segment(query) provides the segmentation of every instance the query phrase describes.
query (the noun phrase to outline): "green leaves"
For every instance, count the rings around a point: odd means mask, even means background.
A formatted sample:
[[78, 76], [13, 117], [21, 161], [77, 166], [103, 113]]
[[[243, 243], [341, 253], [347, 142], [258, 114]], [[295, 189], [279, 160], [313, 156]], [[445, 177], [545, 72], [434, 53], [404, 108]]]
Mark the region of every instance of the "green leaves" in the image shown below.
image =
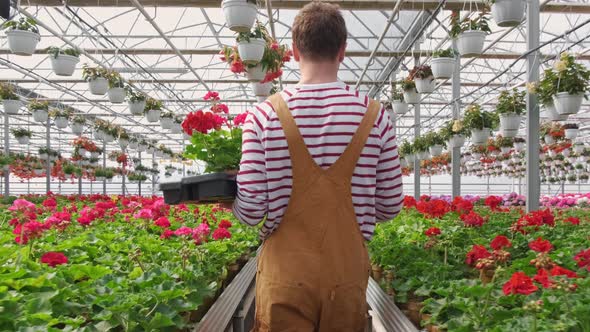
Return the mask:
[[185, 157], [193, 159], [200, 160], [206, 163], [205, 173], [212, 172], [221, 172], [238, 169], [241, 157], [242, 131], [240, 128], [234, 128], [230, 130], [219, 130], [213, 131], [208, 134], [204, 134], [197, 132], [193, 133], [191, 140], [191, 144], [185, 148]]

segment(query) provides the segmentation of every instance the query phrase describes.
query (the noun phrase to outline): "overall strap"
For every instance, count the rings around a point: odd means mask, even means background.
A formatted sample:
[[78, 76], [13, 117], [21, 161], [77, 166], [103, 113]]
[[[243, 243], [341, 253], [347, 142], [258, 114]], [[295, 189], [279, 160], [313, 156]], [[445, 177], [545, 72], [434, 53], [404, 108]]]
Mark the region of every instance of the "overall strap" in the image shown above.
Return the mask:
[[373, 127], [380, 110], [381, 110], [381, 106], [379, 102], [374, 100], [369, 101], [368, 109], [361, 121], [357, 130], [343, 153], [335, 163], [329, 168], [329, 173], [345, 181], [351, 181], [355, 169], [360, 156]]

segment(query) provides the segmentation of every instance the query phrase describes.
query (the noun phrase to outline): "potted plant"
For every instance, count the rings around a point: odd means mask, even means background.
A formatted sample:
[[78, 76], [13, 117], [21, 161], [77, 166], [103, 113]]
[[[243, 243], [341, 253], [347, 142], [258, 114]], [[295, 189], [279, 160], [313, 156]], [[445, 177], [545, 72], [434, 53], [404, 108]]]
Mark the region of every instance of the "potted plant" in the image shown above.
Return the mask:
[[520, 25], [524, 19], [526, 6], [526, 0], [486, 0], [487, 4], [491, 5], [491, 10], [492, 16], [498, 26], [503, 27], [514, 27]]
[[515, 137], [518, 133], [520, 125], [522, 119], [522, 115], [526, 113], [525, 91], [519, 92], [515, 87], [511, 92], [506, 90], [500, 93], [496, 107], [496, 112], [499, 116], [500, 122], [500, 129], [503, 136], [511, 138]]
[[415, 82], [411, 78], [407, 78], [400, 82], [402, 90], [403, 91], [404, 101], [409, 104], [418, 104], [420, 101], [420, 95], [417, 91]]
[[182, 125], [181, 127], [182, 122], [182, 118], [177, 116], [177, 117], [174, 118], [171, 129], [171, 133], [174, 134], [181, 134], [182, 132]]
[[18, 21], [12, 20], [7, 21], [2, 24], [1, 29], [6, 30], [6, 34], [8, 41], [8, 46], [12, 53], [19, 55], [25, 55], [29, 56], [34, 53], [37, 45], [40, 40], [40, 36], [36, 21], [34, 19], [21, 17]]
[[405, 102], [404, 95], [401, 91], [399, 91], [397, 87], [394, 83], [392, 86], [391, 100], [392, 100], [391, 104], [392, 106], [393, 112], [399, 116], [402, 116], [408, 112], [409, 108], [408, 104]]
[[563, 125], [563, 128], [565, 132], [565, 138], [572, 140], [575, 140], [578, 134], [579, 129], [579, 125], [576, 123], [567, 123]]
[[257, 22], [253, 30], [251, 31], [238, 33], [237, 40], [238, 52], [243, 63], [247, 65], [255, 65], [261, 61], [264, 54], [266, 43], [266, 37], [268, 33], [264, 27], [260, 22]]
[[49, 159], [50, 151], [52, 149], [48, 149], [47, 147], [42, 147], [38, 149], [39, 157], [40, 159], [45, 160]]
[[109, 168], [105, 170], [105, 175], [106, 181], [110, 183], [113, 179], [115, 175], [115, 172], [111, 169]]
[[481, 145], [486, 143], [490, 135], [492, 130], [496, 128], [499, 122], [497, 114], [489, 112], [482, 111], [481, 106], [477, 104], [471, 104], [466, 111], [463, 120], [463, 125], [471, 131], [471, 135], [472, 143], [476, 145]]
[[587, 184], [589, 179], [589, 175], [587, 174], [581, 174], [579, 177], [580, 182], [583, 184]]
[[33, 100], [29, 103], [28, 108], [29, 110], [33, 116], [33, 119], [38, 122], [42, 122], [43, 123], [47, 121], [48, 117], [48, 112], [49, 106], [48, 102], [44, 101]]
[[520, 153], [520, 152], [524, 151], [524, 149], [526, 141], [524, 138], [518, 137], [513, 138], [513, 139], [515, 151]]
[[428, 149], [429, 151], [429, 147], [427, 143], [427, 142], [423, 136], [418, 136], [417, 138], [416, 136], [412, 145], [413, 147], [413, 151], [417, 159], [421, 160], [425, 160], [429, 159], [430, 155]]
[[111, 103], [124, 103], [126, 94], [125, 88], [125, 84], [122, 78], [118, 72], [114, 71], [110, 71], [107, 73], [108, 87], [109, 85], [108, 94], [108, 98]]
[[24, 128], [14, 128], [16, 129], [11, 129], [11, 131], [19, 143], [20, 144], [28, 144], [30, 139], [32, 136], [32, 132]]
[[568, 180], [570, 184], [575, 184], [577, 181], [577, 176], [573, 174], [571, 174], [567, 176], [567, 180]]
[[509, 153], [514, 146], [514, 142], [513, 138], [499, 136], [496, 141], [496, 145], [499, 147], [502, 154], [506, 154]]
[[246, 32], [250, 30], [256, 19], [257, 13], [256, 0], [223, 0], [221, 5], [225, 18], [226, 24], [230, 30], [237, 32]]
[[132, 115], [143, 115], [144, 111], [146, 107], [146, 102], [147, 96], [141, 92], [137, 92], [133, 90], [130, 86], [126, 86], [125, 89], [127, 97], [129, 109]]
[[83, 79], [89, 83], [89, 89], [92, 94], [97, 95], [102, 95], [106, 94], [109, 88], [109, 83], [108, 79], [109, 73], [106, 69], [98, 67], [89, 67], [86, 63], [83, 67]]
[[129, 148], [135, 150], [139, 149], [138, 148], [139, 142], [138, 138], [134, 137], [130, 137], [129, 140]]
[[52, 68], [55, 74], [59, 76], [72, 76], [80, 60], [79, 58], [81, 53], [78, 49], [74, 48], [61, 48], [53, 46], [47, 49], [47, 53], [50, 54], [50, 57]]
[[434, 78], [439, 79], [448, 79], [452, 77], [455, 67], [456, 61], [455, 57], [457, 52], [452, 48], [437, 50], [433, 52], [431, 66], [432, 64], [432, 71]]
[[150, 97], [149, 96], [146, 100], [146, 105], [144, 109], [145, 111], [146, 118], [148, 122], [153, 123], [157, 122], [160, 120], [160, 116], [163, 105], [161, 101], [155, 99]]
[[409, 74], [409, 78], [415, 82], [415, 86], [418, 93], [432, 93], [435, 88], [435, 82], [432, 70], [430, 66], [426, 65], [422, 65], [414, 68]]
[[73, 112], [70, 108], [65, 109], [61, 109], [55, 108], [49, 112], [49, 114], [54, 120], [56, 127], [62, 129], [67, 127], [69, 123], [69, 119], [71, 116]]
[[86, 121], [84, 117], [80, 115], [76, 116], [73, 116], [71, 126], [72, 133], [73, 133], [78, 136], [82, 134], [84, 130], [84, 125]]
[[120, 146], [122, 150], [125, 150], [129, 144], [130, 142], [130, 138], [127, 132], [128, 131], [122, 130], [119, 132], [118, 141]]
[[536, 84], [529, 84], [528, 87], [529, 92], [537, 94], [540, 104], [544, 106], [545, 111], [545, 115], [549, 120], [554, 121], [564, 121], [568, 119], [568, 115], [563, 115], [559, 114], [555, 108], [554, 104], [553, 97], [556, 93], [556, 88], [554, 83], [557, 79], [556, 73], [551, 69], [546, 69], [540, 82]]
[[160, 124], [162, 129], [171, 129], [175, 115], [172, 111], [162, 111], [160, 115]]
[[409, 164], [414, 163], [415, 159], [415, 156], [413, 152], [413, 148], [411, 143], [406, 140], [404, 140], [401, 145], [399, 151], [401, 157], [402, 155], [404, 160]]
[[575, 62], [575, 57], [564, 52], [560, 55], [560, 60], [555, 63], [554, 68], [556, 71], [556, 76], [552, 82], [555, 87], [555, 93], [553, 99], [556, 110], [559, 114], [568, 115], [577, 114], [586, 95], [589, 90], [590, 72], [584, 65]]
[[40, 176], [44, 174], [45, 170], [44, 165], [39, 162], [37, 162], [32, 165], [33, 171], [33, 172], [36, 176]]
[[6, 114], [18, 114], [19, 109], [22, 107], [22, 102], [21, 104], [20, 98], [14, 91], [13, 86], [5, 83], [0, 83], [0, 97], [3, 102], [3, 107]]
[[487, 34], [491, 33], [488, 22], [488, 14], [482, 10], [476, 18], [472, 19], [466, 17], [463, 21], [459, 21], [459, 14], [455, 11], [451, 16], [451, 28], [450, 35], [452, 39], [457, 39], [457, 47], [458, 51], [462, 56], [471, 55], [478, 55], [482, 53]]
[[446, 144], [445, 140], [441, 134], [433, 131], [429, 131], [424, 137], [425, 142], [429, 149], [430, 154], [432, 157], [436, 157], [441, 155]]
[[450, 149], [458, 147], [462, 147], [465, 143], [465, 137], [468, 137], [470, 134], [469, 130], [464, 126], [462, 120], [449, 120], [444, 125], [440, 132], [441, 137], [446, 141], [448, 146]]

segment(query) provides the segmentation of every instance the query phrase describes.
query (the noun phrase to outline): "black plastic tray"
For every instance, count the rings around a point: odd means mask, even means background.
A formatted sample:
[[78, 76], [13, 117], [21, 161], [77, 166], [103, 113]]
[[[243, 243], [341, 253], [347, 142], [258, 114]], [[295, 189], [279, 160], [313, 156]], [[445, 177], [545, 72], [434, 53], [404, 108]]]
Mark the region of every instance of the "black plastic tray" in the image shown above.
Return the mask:
[[165, 202], [171, 205], [189, 202], [210, 203], [214, 203], [225, 202], [234, 200], [237, 192], [237, 184], [234, 175], [226, 173], [212, 173], [207, 174], [182, 178], [181, 181], [160, 183], [160, 188], [163, 192]]

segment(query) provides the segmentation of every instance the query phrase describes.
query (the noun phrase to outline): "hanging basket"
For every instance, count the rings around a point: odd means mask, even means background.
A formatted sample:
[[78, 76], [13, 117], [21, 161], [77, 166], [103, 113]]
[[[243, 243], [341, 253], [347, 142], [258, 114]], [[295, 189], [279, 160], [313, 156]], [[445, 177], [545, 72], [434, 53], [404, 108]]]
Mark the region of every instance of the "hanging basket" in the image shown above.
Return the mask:
[[565, 136], [567, 139], [574, 140], [576, 139], [578, 135], [579, 129], [565, 129]]
[[405, 90], [407, 91], [403, 91], [404, 101], [409, 104], [418, 104], [420, 101], [421, 96], [420, 95], [417, 91], [413, 90]]
[[97, 158], [101, 155], [97, 152], [91, 152], [90, 155], [90, 157], [94, 159], [95, 158]]
[[511, 150], [511, 148], [509, 147], [500, 147], [501, 154], [508, 154]]
[[17, 140], [19, 144], [25, 145], [29, 143], [30, 139], [30, 137], [26, 136], [19, 136], [21, 137], [16, 137]]
[[462, 56], [476, 55], [480, 55], [483, 51], [486, 36], [486, 32], [475, 30], [470, 30], [459, 34], [457, 41], [457, 48], [459, 52]]
[[78, 151], [81, 156], [85, 156], [87, 152], [87, 150], [83, 148], [79, 148]]
[[84, 129], [84, 125], [80, 123], [72, 123], [71, 126], [72, 133], [76, 135], [80, 135], [82, 134]]
[[565, 121], [568, 119], [568, 115], [562, 115], [558, 113], [553, 103], [550, 105], [545, 105], [545, 116], [551, 121]]
[[525, 0], [495, 0], [495, 4], [492, 4], [491, 9], [492, 15], [497, 25], [501, 27], [512, 27], [520, 25], [524, 19], [525, 14], [526, 4]]
[[123, 103], [125, 100], [125, 92], [124, 88], [119, 87], [115, 87], [108, 90], [108, 97], [110, 102], [113, 103]]
[[173, 119], [168, 117], [164, 117], [160, 118], [160, 124], [162, 129], [171, 129], [173, 123]]
[[250, 82], [258, 82], [262, 81], [265, 77], [266, 73], [263, 69], [261, 64], [259, 64], [254, 67], [251, 67], [247, 68], [246, 76]]
[[158, 122], [160, 118], [161, 111], [159, 110], [148, 110], [146, 113], [146, 118], [148, 122], [153, 123]]
[[506, 114], [500, 114], [500, 130], [503, 137], [512, 138], [517, 136], [522, 118], [521, 116], [515, 113], [510, 113]]
[[473, 144], [476, 145], [482, 145], [486, 143], [490, 135], [491, 130], [488, 128], [483, 128], [482, 130], [474, 129], [471, 131], [472, 135], [471, 139]]
[[395, 100], [392, 102], [392, 106], [394, 113], [400, 116], [404, 115], [405, 114], [409, 111], [409, 106], [405, 101]]
[[40, 40], [40, 35], [37, 33], [21, 30], [11, 30], [6, 32], [6, 34], [8, 41], [8, 45], [11, 52], [17, 55], [21, 55], [28, 56], [32, 55], [35, 51], [37, 45]]
[[78, 57], [64, 54], [60, 54], [56, 57], [52, 55], [50, 57], [52, 68], [55, 74], [59, 76], [72, 76], [76, 68], [76, 66], [80, 60]]
[[119, 139], [118, 141], [120, 146], [122, 150], [125, 150], [129, 144], [129, 140], [120, 138]]
[[164, 152], [160, 150], [155, 150], [154, 152], [155, 156], [159, 158], [163, 158], [164, 156]]
[[257, 8], [255, 4], [250, 3], [245, 0], [222, 0], [222, 8], [228, 28], [233, 31], [238, 32], [249, 32], [255, 22], [257, 14]]
[[455, 67], [456, 60], [453, 58], [448, 58], [443, 57], [439, 58], [433, 58], [431, 62], [431, 66], [433, 74], [436, 79], [447, 79], [452, 78]]
[[88, 81], [91, 94], [96, 95], [101, 95], [101, 96], [107, 93], [108, 89], [108, 83], [107, 79], [100, 77], [96, 78]]
[[264, 52], [266, 44], [265, 40], [260, 38], [253, 38], [248, 41], [243, 41], [238, 43], [238, 52], [244, 64], [255, 64], [259, 63], [262, 59]]
[[146, 104], [146, 102], [145, 100], [143, 101], [130, 102], [128, 103], [129, 109], [131, 114], [136, 115], [143, 115]]
[[434, 77], [430, 77], [428, 78], [421, 79], [419, 78], [415, 78], [416, 89], [418, 93], [430, 93], [434, 92], [436, 86], [435, 82]]
[[54, 122], [57, 128], [58, 128], [62, 129], [67, 127], [69, 122], [67, 118], [65, 117], [59, 116], [55, 118]]
[[3, 107], [6, 114], [11, 114], [13, 115], [18, 114], [19, 109], [22, 107], [22, 102], [19, 100], [10, 100], [7, 99], [3, 100]]
[[422, 151], [417, 154], [417, 157], [421, 160], [426, 160], [430, 158], [430, 154], [429, 151]]
[[34, 110], [32, 113], [34, 121], [39, 122], [45, 123], [47, 121], [48, 117], [48, 112], [45, 110]]
[[442, 154], [443, 150], [443, 146], [441, 145], [434, 145], [429, 148], [430, 155], [434, 157], [439, 156]]
[[554, 105], [556, 110], [558, 114], [563, 115], [570, 115], [577, 114], [581, 107], [584, 98], [584, 94], [572, 95], [568, 94], [570, 93], [565, 92], [561, 92], [553, 96]]
[[128, 146], [129, 146], [130, 149], [136, 150], [138, 147], [138, 142], [136, 141], [130, 141]]
[[266, 97], [269, 96], [273, 86], [272, 82], [261, 83], [257, 82], [252, 82], [251, 85], [253, 92], [255, 96], [262, 96]]
[[465, 137], [461, 135], [453, 135], [450, 139], [448, 143], [448, 146], [451, 148], [463, 147], [465, 143]]
[[514, 147], [516, 152], [520, 152], [524, 151], [525, 145], [525, 143], [519, 142], [518, 143], [514, 143]]

